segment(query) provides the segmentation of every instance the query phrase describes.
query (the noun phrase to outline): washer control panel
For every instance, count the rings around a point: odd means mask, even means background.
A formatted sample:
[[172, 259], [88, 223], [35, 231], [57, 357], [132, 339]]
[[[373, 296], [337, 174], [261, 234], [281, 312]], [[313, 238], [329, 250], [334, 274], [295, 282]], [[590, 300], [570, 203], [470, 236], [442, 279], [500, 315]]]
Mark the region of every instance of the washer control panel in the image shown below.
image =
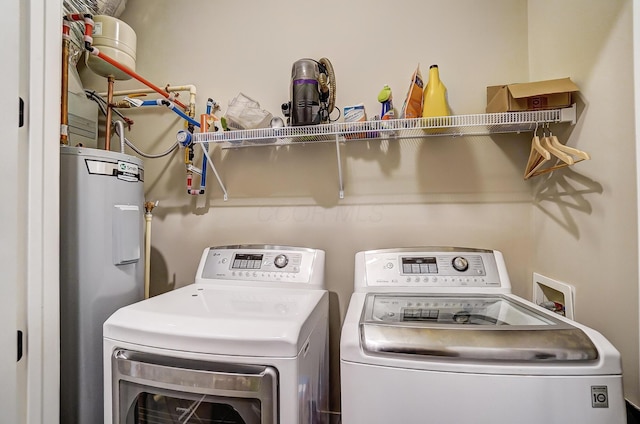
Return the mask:
[[493, 250], [463, 249], [458, 251], [449, 249], [440, 251], [421, 251], [413, 249], [390, 249], [364, 252], [360, 252], [364, 257], [366, 286], [407, 286], [496, 287], [501, 287], [501, 279]]
[[276, 252], [254, 253], [245, 253], [241, 251], [237, 253], [234, 253], [229, 261], [229, 265], [225, 266], [227, 262], [225, 257], [219, 262], [224, 266], [221, 268], [231, 270], [232, 272], [237, 271], [241, 273], [250, 271], [271, 272], [276, 272], [299, 273], [302, 260], [302, 256], [300, 253], [290, 252], [284, 253]]
[[314, 277], [314, 271], [319, 271], [322, 275], [324, 266], [323, 255], [319, 255], [319, 251], [313, 249], [271, 246], [265, 246], [261, 248], [252, 246], [238, 246], [236, 247], [219, 247], [206, 249], [201, 260], [196, 281], [202, 283], [214, 283], [221, 280], [233, 280], [255, 282], [275, 282], [310, 283]]

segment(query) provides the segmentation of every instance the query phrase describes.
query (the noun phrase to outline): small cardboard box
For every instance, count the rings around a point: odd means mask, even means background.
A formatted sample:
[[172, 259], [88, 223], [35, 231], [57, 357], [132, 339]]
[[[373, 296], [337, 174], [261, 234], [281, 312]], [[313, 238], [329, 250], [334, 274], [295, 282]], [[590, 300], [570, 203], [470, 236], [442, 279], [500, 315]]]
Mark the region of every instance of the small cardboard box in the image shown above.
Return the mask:
[[532, 110], [549, 109], [568, 107], [572, 104], [572, 93], [579, 91], [579, 87], [568, 78], [525, 83], [520, 83], [505, 85], [487, 87], [487, 102], [486, 113]]

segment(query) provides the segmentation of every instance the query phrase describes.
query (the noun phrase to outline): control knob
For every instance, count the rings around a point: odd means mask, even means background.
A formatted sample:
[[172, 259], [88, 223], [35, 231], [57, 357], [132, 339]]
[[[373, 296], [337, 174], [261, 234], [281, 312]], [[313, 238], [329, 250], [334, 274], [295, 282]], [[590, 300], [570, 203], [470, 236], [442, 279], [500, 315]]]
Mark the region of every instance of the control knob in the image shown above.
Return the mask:
[[460, 271], [458, 272], [463, 272], [467, 270], [469, 266], [469, 264], [466, 258], [460, 256], [456, 256], [452, 261], [452, 264], [455, 270]]
[[283, 268], [288, 264], [288, 260], [287, 256], [283, 254], [280, 254], [276, 256], [274, 260], [274, 265], [278, 268]]

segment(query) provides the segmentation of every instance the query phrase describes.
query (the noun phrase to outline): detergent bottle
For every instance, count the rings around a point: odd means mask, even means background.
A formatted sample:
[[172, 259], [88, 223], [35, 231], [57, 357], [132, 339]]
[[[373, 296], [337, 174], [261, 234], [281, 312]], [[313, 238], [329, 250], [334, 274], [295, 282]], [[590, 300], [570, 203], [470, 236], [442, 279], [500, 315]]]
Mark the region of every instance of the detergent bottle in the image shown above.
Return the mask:
[[449, 116], [450, 112], [447, 100], [447, 91], [445, 85], [440, 81], [438, 65], [431, 65], [429, 72], [429, 80], [424, 90], [423, 99], [423, 117], [428, 117]]
[[378, 95], [378, 101], [382, 104], [380, 117], [382, 120], [386, 120], [395, 118], [395, 110], [393, 106], [392, 99], [392, 92], [390, 87], [385, 84], [383, 88]]

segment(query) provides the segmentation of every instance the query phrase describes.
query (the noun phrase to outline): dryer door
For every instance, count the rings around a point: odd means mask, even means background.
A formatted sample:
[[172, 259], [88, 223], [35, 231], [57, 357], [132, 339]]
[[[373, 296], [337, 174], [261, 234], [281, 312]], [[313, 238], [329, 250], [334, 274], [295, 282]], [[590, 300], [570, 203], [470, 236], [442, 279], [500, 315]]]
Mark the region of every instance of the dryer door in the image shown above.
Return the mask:
[[273, 367], [253, 365], [203, 362], [141, 353], [117, 349], [112, 356], [113, 400], [113, 424], [180, 423], [276, 424], [278, 411], [277, 386], [277, 371]]

